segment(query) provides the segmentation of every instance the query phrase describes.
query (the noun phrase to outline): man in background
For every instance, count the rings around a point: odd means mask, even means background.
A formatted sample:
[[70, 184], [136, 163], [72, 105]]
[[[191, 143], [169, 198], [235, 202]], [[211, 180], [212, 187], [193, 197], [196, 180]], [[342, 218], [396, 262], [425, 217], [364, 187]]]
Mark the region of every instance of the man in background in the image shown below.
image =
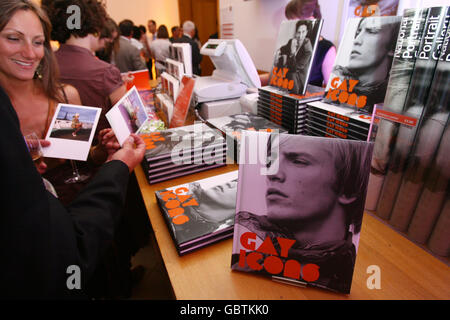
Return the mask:
[[[157, 38], [157, 25], [155, 21], [153, 20], [148, 20], [147, 25], [150, 36], [147, 36], [147, 49], [149, 53], [150, 51], [150, 46], [151, 42]], [[150, 55], [147, 61], [146, 60], [147, 67], [149, 71], [150, 77], [150, 79], [153, 79], [153, 70], [152, 72], [153, 64], [153, 60]]]
[[169, 38], [169, 39], [172, 43], [177, 39], [179, 39], [182, 35], [182, 29], [178, 26], [173, 26], [171, 29], [172, 37]]
[[145, 65], [144, 61], [141, 56], [140, 50], [135, 47], [131, 42], [133, 31], [134, 23], [130, 20], [127, 19], [120, 22], [119, 26], [120, 34], [120, 48], [115, 58], [115, 63], [121, 73], [140, 70], [145, 69]]
[[188, 20], [184, 22], [182, 27], [183, 35], [178, 39], [173, 40], [176, 43], [189, 43], [192, 49], [192, 66], [193, 74], [201, 76], [200, 61], [201, 63], [202, 57], [197, 43], [194, 39], [195, 31], [195, 26], [194, 22]]

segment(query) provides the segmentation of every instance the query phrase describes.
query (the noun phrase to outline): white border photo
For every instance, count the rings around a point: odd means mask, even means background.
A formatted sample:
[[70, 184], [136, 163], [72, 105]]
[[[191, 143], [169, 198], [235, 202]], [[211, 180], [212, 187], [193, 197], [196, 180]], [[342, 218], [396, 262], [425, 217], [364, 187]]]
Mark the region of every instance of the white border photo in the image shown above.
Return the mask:
[[125, 141], [131, 133], [138, 133], [141, 128], [145, 125], [149, 117], [142, 101], [136, 87], [133, 86], [106, 114], [106, 117], [113, 130], [120, 145], [122, 146]]
[[50, 146], [43, 149], [44, 155], [46, 157], [68, 159], [73, 160], [86, 161], [87, 159], [101, 113], [101, 109], [99, 108], [59, 103], [58, 105], [45, 139], [51, 142]]

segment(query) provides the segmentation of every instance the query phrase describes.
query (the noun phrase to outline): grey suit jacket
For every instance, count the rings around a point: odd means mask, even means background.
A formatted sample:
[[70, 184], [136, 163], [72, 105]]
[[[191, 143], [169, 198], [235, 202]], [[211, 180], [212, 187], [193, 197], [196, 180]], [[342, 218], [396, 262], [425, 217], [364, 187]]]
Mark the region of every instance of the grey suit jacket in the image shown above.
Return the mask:
[[140, 51], [136, 47], [132, 45], [130, 41], [120, 36], [119, 42], [120, 40], [120, 48], [118, 52], [114, 58], [114, 62], [117, 67], [121, 73], [130, 71], [134, 71], [144, 69], [146, 69], [146, 65], [140, 55]]

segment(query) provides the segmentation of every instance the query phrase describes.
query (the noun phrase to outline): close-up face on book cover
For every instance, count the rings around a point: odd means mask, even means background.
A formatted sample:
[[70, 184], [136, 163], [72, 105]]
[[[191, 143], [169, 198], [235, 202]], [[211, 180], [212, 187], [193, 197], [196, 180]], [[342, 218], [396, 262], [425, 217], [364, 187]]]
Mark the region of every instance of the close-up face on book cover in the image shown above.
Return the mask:
[[383, 17], [352, 18], [347, 21], [344, 35], [335, 60], [333, 71], [330, 76], [326, 89], [330, 94], [326, 94], [326, 101], [352, 107], [371, 113], [374, 105], [384, 101], [391, 66], [401, 18], [397, 16]]
[[[316, 287], [326, 288], [338, 292], [349, 293], [352, 279], [363, 215], [373, 144], [367, 142], [286, 134], [272, 135], [245, 131], [245, 141], [242, 145], [236, 211], [232, 266], [234, 270], [260, 273], [265, 275], [285, 278]], [[255, 152], [260, 156], [255, 162], [250, 159]], [[258, 148], [266, 150], [253, 150], [256, 144]]]

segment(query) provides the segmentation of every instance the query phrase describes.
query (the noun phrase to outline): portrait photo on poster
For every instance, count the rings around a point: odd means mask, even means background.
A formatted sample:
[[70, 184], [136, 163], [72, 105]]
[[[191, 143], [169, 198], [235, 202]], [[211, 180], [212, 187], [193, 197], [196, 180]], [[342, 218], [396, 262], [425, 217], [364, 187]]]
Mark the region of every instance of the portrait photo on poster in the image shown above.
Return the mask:
[[58, 104], [53, 118], [47, 133], [45, 139], [51, 142], [50, 146], [43, 149], [44, 155], [46, 157], [58, 158], [85, 161], [87, 158], [101, 112], [100, 108], [82, 106], [66, 104]]

